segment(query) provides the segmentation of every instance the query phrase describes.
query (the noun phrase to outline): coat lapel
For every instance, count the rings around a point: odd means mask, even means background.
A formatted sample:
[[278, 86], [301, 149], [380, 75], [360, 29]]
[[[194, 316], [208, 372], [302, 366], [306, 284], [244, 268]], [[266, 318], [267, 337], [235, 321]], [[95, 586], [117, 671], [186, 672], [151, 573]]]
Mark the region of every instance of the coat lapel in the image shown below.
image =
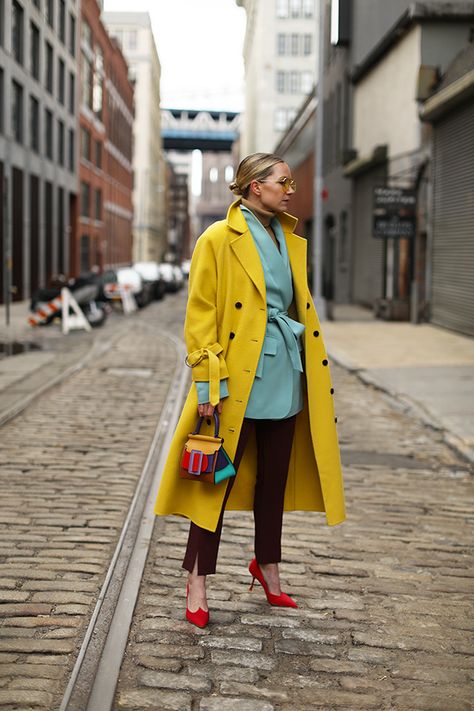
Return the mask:
[[240, 199], [231, 204], [228, 211], [227, 218], [227, 223], [229, 227], [236, 236], [231, 237], [230, 244], [232, 249], [264, 300], [266, 300], [266, 291], [264, 273], [260, 258], [254, 240], [243, 215], [239, 207], [240, 203]]
[[231, 240], [231, 247], [245, 270], [255, 285], [264, 300], [266, 299], [266, 291], [264, 273], [260, 258], [249, 228], [244, 233], [237, 236]]
[[307, 295], [306, 291], [307, 277], [307, 243], [305, 239], [298, 236], [293, 233], [285, 231], [286, 242], [287, 246], [293, 279], [293, 283], [298, 316], [298, 320], [302, 323], [306, 322], [307, 309], [306, 308]]

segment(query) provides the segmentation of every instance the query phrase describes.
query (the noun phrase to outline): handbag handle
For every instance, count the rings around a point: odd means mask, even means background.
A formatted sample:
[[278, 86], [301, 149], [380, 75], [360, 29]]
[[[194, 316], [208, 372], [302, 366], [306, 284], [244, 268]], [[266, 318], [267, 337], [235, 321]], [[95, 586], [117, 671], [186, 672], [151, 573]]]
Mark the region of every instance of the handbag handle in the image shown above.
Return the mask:
[[[218, 415], [216, 411], [214, 411], [213, 416], [214, 416], [215, 428], [214, 437], [219, 437], [219, 425], [220, 427], [219, 419]], [[206, 417], [203, 416], [199, 417], [198, 422], [196, 428], [193, 432], [192, 434], [198, 434], [200, 431], [202, 423], [205, 418]]]

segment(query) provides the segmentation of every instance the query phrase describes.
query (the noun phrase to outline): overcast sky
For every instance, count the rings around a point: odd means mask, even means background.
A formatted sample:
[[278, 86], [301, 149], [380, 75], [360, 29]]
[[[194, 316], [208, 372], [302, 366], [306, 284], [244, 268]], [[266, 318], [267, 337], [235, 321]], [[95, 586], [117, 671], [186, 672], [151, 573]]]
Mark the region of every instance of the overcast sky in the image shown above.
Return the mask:
[[199, 108], [233, 110], [238, 111], [243, 109], [243, 92], [244, 72], [242, 51], [245, 28], [245, 11], [236, 5], [235, 0], [132, 0], [105, 0], [105, 11], [149, 11], [162, 69], [161, 88], [162, 106], [166, 108]]

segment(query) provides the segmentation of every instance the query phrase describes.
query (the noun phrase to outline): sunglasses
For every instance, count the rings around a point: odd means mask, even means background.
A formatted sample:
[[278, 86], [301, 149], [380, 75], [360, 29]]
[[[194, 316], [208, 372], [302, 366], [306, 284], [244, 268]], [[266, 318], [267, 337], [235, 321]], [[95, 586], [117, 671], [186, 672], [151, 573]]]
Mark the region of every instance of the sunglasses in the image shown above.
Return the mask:
[[286, 177], [282, 177], [276, 181], [258, 180], [260, 181], [256, 181], [262, 183], [269, 182], [273, 182], [280, 185], [285, 193], [286, 193], [291, 189], [296, 192], [296, 183], [294, 179]]

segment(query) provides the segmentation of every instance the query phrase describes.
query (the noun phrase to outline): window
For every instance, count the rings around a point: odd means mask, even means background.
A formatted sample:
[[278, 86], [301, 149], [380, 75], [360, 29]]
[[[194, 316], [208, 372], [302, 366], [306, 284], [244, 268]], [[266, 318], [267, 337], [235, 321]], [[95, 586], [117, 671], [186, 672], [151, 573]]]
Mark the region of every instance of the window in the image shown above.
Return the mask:
[[64, 127], [64, 123], [60, 120], [58, 120], [58, 161], [61, 166], [64, 166], [65, 162], [65, 144]]
[[81, 182], [81, 193], [80, 212], [81, 216], [89, 217], [90, 212], [90, 188], [89, 184], [85, 182]]
[[128, 33], [128, 45], [129, 49], [133, 50], [137, 49], [137, 30], [133, 30]]
[[310, 55], [312, 52], [312, 35], [310, 34], [305, 34], [304, 36], [303, 47], [303, 51], [304, 55]]
[[75, 112], [75, 76], [71, 71], [69, 74], [69, 112], [74, 115]]
[[277, 0], [277, 17], [280, 18], [287, 18], [289, 17], [289, 13], [288, 0]]
[[292, 18], [297, 18], [301, 16], [301, 0], [290, 0], [290, 13]]
[[40, 77], [40, 32], [38, 27], [32, 22], [30, 22], [30, 68], [32, 76], [38, 81]]
[[83, 18], [81, 25], [81, 32], [82, 40], [88, 48], [92, 49], [92, 33], [91, 28], [88, 22]]
[[65, 65], [63, 60], [59, 58], [58, 63], [58, 98], [59, 102], [63, 105], [65, 104]]
[[306, 18], [312, 18], [314, 15], [314, 0], [303, 0], [302, 4], [303, 6], [303, 16]]
[[298, 55], [299, 51], [299, 35], [297, 34], [292, 34], [291, 37], [291, 55], [295, 56]]
[[92, 104], [92, 108], [98, 119], [102, 119], [103, 95], [103, 79], [101, 75], [97, 71], [94, 72], [93, 89]]
[[53, 70], [53, 49], [52, 45], [48, 42], [45, 43], [46, 53], [45, 76], [45, 85], [48, 92], [52, 94], [53, 92], [53, 85], [54, 81]]
[[69, 153], [68, 166], [70, 171], [74, 173], [75, 167], [75, 135], [73, 129], [69, 129]]
[[286, 130], [288, 126], [292, 123], [296, 115], [296, 109], [288, 108], [276, 108], [274, 116], [274, 127], [276, 131], [282, 131]]
[[229, 183], [233, 180], [234, 176], [234, 169], [232, 165], [227, 165], [225, 168], [225, 181]]
[[98, 168], [102, 168], [102, 146], [101, 142], [97, 140], [96, 142], [95, 140], [95, 163]]
[[45, 109], [45, 153], [48, 158], [52, 160], [53, 158], [53, 118], [52, 113], [49, 109]]
[[290, 84], [289, 89], [290, 93], [300, 93], [300, 73], [296, 71], [291, 71], [290, 74]]
[[49, 25], [53, 28], [54, 26], [54, 0], [46, 0], [46, 18]]
[[59, 0], [59, 37], [62, 43], [65, 44], [66, 38], [66, 11], [65, 0]]
[[17, 142], [21, 143], [23, 139], [23, 88], [20, 84], [13, 80], [12, 83], [12, 94], [11, 117], [11, 121], [13, 136]]
[[218, 172], [218, 168], [216, 167], [211, 167], [209, 173], [209, 178], [210, 182], [215, 183], [218, 181], [218, 176], [219, 178]]
[[286, 35], [283, 33], [279, 33], [277, 36], [277, 55], [282, 56], [286, 54]]
[[275, 130], [279, 131], [283, 131], [286, 127], [286, 113], [285, 109], [276, 109], [275, 111], [274, 124]]
[[38, 153], [40, 148], [39, 143], [39, 130], [40, 132], [39, 123], [39, 102], [34, 96], [30, 96], [29, 116], [30, 122], [30, 148]]
[[80, 272], [85, 273], [89, 271], [90, 259], [90, 241], [88, 235], [81, 235], [80, 244]]
[[280, 93], [284, 93], [285, 91], [285, 72], [283, 71], [278, 71], [276, 76], [277, 82], [277, 92]]
[[92, 64], [83, 52], [82, 54], [81, 72], [82, 78], [82, 94], [81, 101], [82, 99], [82, 104], [92, 109], [92, 81], [93, 77]]
[[19, 64], [23, 64], [23, 46], [24, 42], [23, 35], [23, 9], [20, 4], [14, 0], [12, 4], [12, 54], [14, 58]]
[[91, 136], [90, 132], [86, 127], [81, 127], [81, 157], [90, 162], [90, 158]]
[[96, 188], [94, 192], [95, 212], [95, 219], [99, 221], [101, 220], [102, 208], [102, 193], [101, 189]]
[[301, 76], [301, 92], [305, 94], [309, 94], [312, 90], [313, 86], [313, 76], [311, 72], [303, 72]]
[[76, 51], [75, 47], [76, 43], [76, 20], [74, 15], [70, 14], [69, 17], [69, 51], [72, 56], [75, 57]]

